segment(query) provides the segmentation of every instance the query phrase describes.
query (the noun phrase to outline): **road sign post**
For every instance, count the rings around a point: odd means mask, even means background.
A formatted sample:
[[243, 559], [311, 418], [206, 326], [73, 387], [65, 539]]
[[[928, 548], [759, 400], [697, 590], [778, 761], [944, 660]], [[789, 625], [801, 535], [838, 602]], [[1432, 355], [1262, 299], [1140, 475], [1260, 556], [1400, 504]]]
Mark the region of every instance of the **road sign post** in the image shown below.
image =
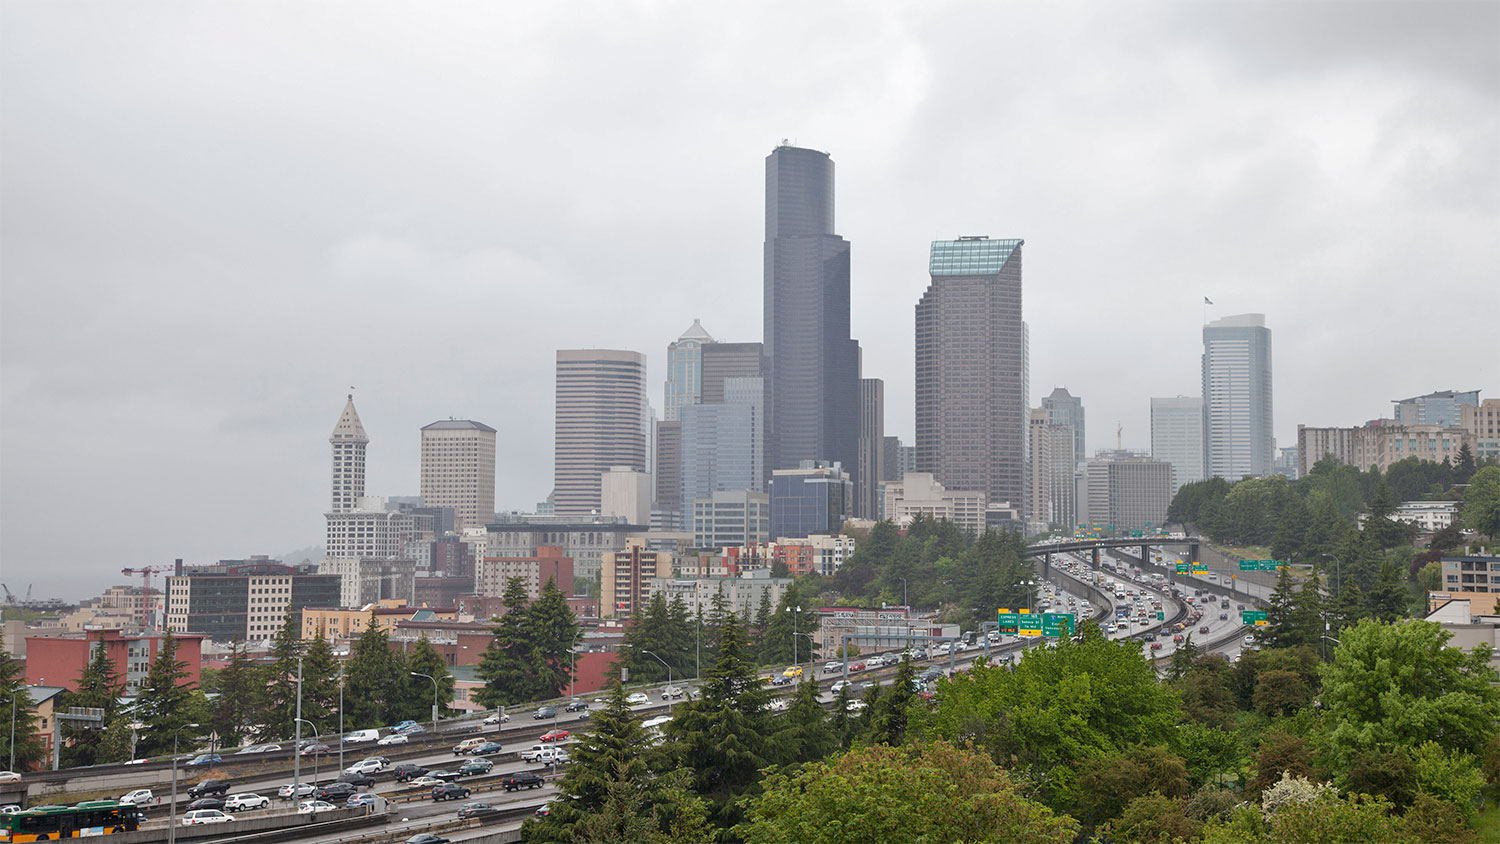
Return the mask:
[[1075, 616], [1071, 613], [1043, 613], [1042, 618], [1041, 634], [1050, 637], [1071, 637], [1075, 626]]
[[1007, 608], [1000, 608], [997, 613], [998, 632], [1002, 634], [1014, 635], [1018, 635], [1018, 613], [1012, 611]]

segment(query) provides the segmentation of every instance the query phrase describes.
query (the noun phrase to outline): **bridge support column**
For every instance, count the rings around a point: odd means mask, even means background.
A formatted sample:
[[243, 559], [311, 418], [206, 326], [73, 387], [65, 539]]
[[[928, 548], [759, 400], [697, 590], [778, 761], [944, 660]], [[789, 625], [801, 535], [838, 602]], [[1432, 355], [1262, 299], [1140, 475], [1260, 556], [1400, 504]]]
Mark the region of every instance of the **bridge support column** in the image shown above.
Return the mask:
[[1143, 567], [1147, 564], [1151, 562], [1150, 552], [1150, 546], [1143, 544], [1140, 548], [1140, 557]]
[[1094, 568], [1098, 568], [1100, 565], [1100, 548], [1096, 545], [1091, 549], [1092, 559], [1092, 564]]
[[1200, 562], [1199, 553], [1200, 555], [1200, 547], [1198, 542], [1189, 543], [1189, 552], [1190, 558], [1188, 562]]

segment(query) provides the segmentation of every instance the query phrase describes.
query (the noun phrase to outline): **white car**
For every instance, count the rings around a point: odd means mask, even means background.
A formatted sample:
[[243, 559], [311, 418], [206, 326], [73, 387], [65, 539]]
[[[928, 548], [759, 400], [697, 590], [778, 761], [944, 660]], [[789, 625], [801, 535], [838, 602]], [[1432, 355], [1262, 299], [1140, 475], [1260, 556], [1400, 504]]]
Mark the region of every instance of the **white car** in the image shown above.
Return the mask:
[[509, 713], [502, 714], [494, 713], [483, 719], [482, 724], [487, 725], [496, 725], [510, 721], [510, 717]]
[[236, 818], [219, 810], [209, 809], [188, 811], [182, 818], [182, 825], [186, 826], [219, 823], [233, 822]]
[[21, 774], [9, 770], [5, 771], [0, 771], [0, 782], [16, 782], [21, 780]]
[[787, 710], [789, 705], [787, 697], [775, 697], [770, 700], [767, 707], [769, 711], [778, 712]]
[[859, 713], [866, 709], [868, 706], [864, 701], [856, 699], [848, 701], [846, 707], [846, 711], [853, 713]]
[[372, 758], [359, 761], [345, 768], [344, 773], [349, 774], [370, 774], [382, 771], [386, 766], [385, 761], [381, 759], [376, 759]]
[[636, 692], [630, 694], [626, 699], [627, 704], [631, 706], [648, 704], [650, 701], [648, 695], [643, 692]]
[[395, 745], [406, 744], [410, 741], [406, 735], [394, 733], [380, 739], [377, 744], [381, 746], [388, 746]]
[[852, 685], [850, 681], [842, 679], [833, 683], [830, 687], [829, 692], [832, 694], [837, 695], [842, 690], [848, 688]]
[[7, 815], [20, 813], [22, 811], [22, 807], [17, 804], [7, 804], [0, 807], [0, 814]]
[[335, 810], [337, 807], [332, 804], [325, 801], [314, 800], [300, 802], [298, 809], [298, 814], [310, 814], [320, 812]]
[[312, 795], [315, 791], [314, 787], [311, 783], [303, 782], [295, 785], [291, 784], [287, 784], [282, 786], [278, 789], [277, 796], [284, 799], [308, 797]]
[[225, 800], [224, 805], [225, 810], [234, 811], [252, 809], [261, 809], [268, 808], [270, 804], [269, 798], [253, 793], [233, 794]]
[[443, 784], [444, 780], [435, 777], [427, 776], [420, 776], [412, 779], [408, 781], [408, 786], [416, 788], [429, 788]]
[[139, 806], [152, 805], [159, 803], [159, 799], [153, 793], [151, 789], [138, 789], [127, 793], [119, 799], [119, 803]]

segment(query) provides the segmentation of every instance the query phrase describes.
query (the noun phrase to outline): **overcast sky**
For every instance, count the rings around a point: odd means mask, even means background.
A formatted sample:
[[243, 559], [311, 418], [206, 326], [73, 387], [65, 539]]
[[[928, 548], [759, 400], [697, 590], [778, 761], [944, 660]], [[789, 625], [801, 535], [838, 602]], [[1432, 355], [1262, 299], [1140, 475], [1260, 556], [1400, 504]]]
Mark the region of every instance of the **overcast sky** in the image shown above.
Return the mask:
[[351, 384], [369, 437], [369, 494], [417, 493], [419, 426], [451, 415], [498, 428], [497, 506], [528, 509], [551, 490], [553, 352], [562, 347], [630, 348], [650, 355], [650, 397], [659, 410], [666, 346], [696, 318], [719, 340], [761, 340], [764, 158], [781, 139], [830, 152], [837, 165], [837, 230], [853, 244], [853, 333], [863, 343], [865, 375], [887, 380], [887, 433], [913, 438], [913, 308], [925, 287], [928, 242], [967, 234], [1025, 238], [1025, 317], [1030, 322], [1032, 404], [1060, 384], [1085, 400], [1089, 447], [1149, 447], [1149, 396], [1198, 395], [1202, 319], [1261, 311], [1274, 334], [1275, 430], [1280, 446], [1295, 445], [1297, 424], [1350, 425], [1390, 413], [1389, 400], [1439, 389], [1500, 389], [1500, 4], [1484, 3], [607, 3], [7, 3], [0, 7], [0, 280], [0, 575], [11, 590], [81, 599], [121, 581], [120, 567], [272, 554], [321, 543], [330, 472], [328, 439]]

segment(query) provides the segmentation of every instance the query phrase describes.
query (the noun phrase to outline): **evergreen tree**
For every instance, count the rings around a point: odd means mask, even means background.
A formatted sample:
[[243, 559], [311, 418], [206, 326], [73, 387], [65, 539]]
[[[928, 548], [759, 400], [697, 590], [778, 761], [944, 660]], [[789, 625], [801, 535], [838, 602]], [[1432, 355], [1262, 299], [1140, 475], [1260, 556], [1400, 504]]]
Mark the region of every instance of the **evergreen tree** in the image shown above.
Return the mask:
[[304, 644], [300, 635], [300, 613], [287, 612], [282, 626], [274, 639], [270, 655], [272, 659], [265, 697], [257, 722], [263, 727], [255, 739], [262, 741], [286, 740], [295, 734], [294, 722], [298, 689], [298, 661], [304, 653]]
[[15, 771], [20, 772], [39, 767], [46, 759], [46, 752], [33, 711], [34, 704], [26, 685], [23, 662], [13, 658], [8, 651], [0, 649], [0, 692], [5, 698], [4, 708], [0, 708], [0, 718], [15, 725], [13, 736], [8, 727], [0, 732], [0, 755], [7, 765], [13, 752], [15, 760]]
[[209, 724], [222, 747], [237, 747], [249, 737], [249, 730], [263, 707], [262, 700], [267, 690], [262, 673], [250, 659], [242, 642], [235, 640], [230, 645], [231, 649], [228, 664], [220, 673], [217, 683], [217, 696], [212, 703]]
[[62, 728], [64, 744], [60, 750], [60, 762], [63, 767], [76, 767], [100, 764], [107, 761], [125, 761], [99, 758], [104, 731], [120, 714], [119, 699], [124, 690], [124, 682], [102, 644], [92, 647], [90, 660], [80, 675], [76, 691], [63, 693], [54, 709], [65, 710], [70, 707], [97, 708], [103, 710], [103, 722], [96, 727], [64, 721]]
[[181, 730], [181, 737], [190, 744], [209, 732], [209, 727], [203, 726], [181, 729], [191, 723], [203, 724], [208, 714], [200, 708], [202, 697], [194, 695], [193, 684], [185, 682], [189, 676], [186, 663], [177, 658], [178, 643], [169, 629], [159, 643], [157, 655], [149, 665], [146, 680], [140, 689], [132, 713], [134, 719], [149, 726], [138, 738], [137, 753], [143, 756], [155, 755], [172, 750], [174, 734]]
[[1453, 483], [1462, 485], [1469, 483], [1476, 470], [1476, 462], [1472, 451], [1466, 441], [1461, 445], [1457, 464], [1454, 468], [1453, 477]]
[[909, 658], [903, 658], [888, 690], [883, 690], [867, 711], [870, 722], [870, 731], [867, 737], [870, 744], [884, 744], [897, 748], [905, 742], [910, 715], [910, 709], [918, 698], [915, 690], [916, 676], [915, 668]]
[[717, 662], [719, 650], [719, 643], [722, 629], [730, 613], [728, 601], [721, 584], [710, 600], [709, 609], [702, 635], [702, 644], [701, 665], [711, 666]]
[[771, 746], [782, 764], [797, 764], [821, 760], [839, 748], [839, 737], [835, 736], [829, 722], [829, 716], [819, 701], [819, 688], [816, 679], [805, 675], [796, 691], [786, 712], [778, 721], [780, 725]]
[[[354, 643], [345, 670], [348, 686], [357, 692], [344, 701], [345, 713], [353, 729], [377, 728], [392, 723], [392, 716], [397, 713], [405, 674], [398, 674], [397, 659], [390, 647], [388, 634], [380, 628], [373, 610], [366, 625]], [[326, 724], [331, 723], [325, 712], [324, 722], [318, 724], [320, 732], [328, 731]], [[304, 695], [303, 710], [306, 718], [308, 702]], [[308, 675], [304, 664], [304, 679]]]
[[1289, 494], [1277, 514], [1273, 539], [1271, 545], [1274, 558], [1291, 562], [1303, 559], [1307, 549], [1305, 545], [1312, 523], [1312, 516], [1303, 499], [1295, 494]]
[[730, 613], [721, 631], [719, 656], [713, 668], [706, 674], [698, 697], [676, 708], [676, 717], [664, 727], [677, 765], [689, 771], [693, 792], [709, 801], [711, 821], [721, 829], [728, 829], [740, 820], [742, 811], [735, 801], [755, 788], [768, 761], [768, 737], [767, 694], [755, 674], [755, 666], [748, 654], [738, 617]]
[[675, 646], [676, 633], [673, 629], [673, 619], [664, 593], [655, 593], [638, 614], [629, 621], [619, 651], [621, 668], [625, 669], [631, 682], [656, 683], [667, 679], [668, 669], [650, 654], [655, 654], [670, 665]]
[[575, 649], [582, 639], [582, 630], [566, 599], [550, 578], [538, 599], [527, 611], [527, 632], [530, 638], [532, 663], [535, 673], [535, 686], [532, 699], [544, 699], [559, 696], [570, 686], [576, 659]]
[[[318, 725], [320, 731], [342, 734], [352, 728], [340, 721], [340, 699], [341, 667], [333, 652], [332, 645], [320, 627], [315, 638], [306, 647], [303, 662], [303, 676], [302, 705], [303, 717]], [[343, 722], [353, 723], [349, 716], [349, 701], [344, 701]], [[382, 689], [383, 695], [391, 695], [390, 689]]]
[[664, 646], [663, 658], [674, 668], [677, 677], [686, 677], [696, 673], [697, 657], [697, 636], [694, 618], [690, 615], [686, 604], [682, 596], [679, 594], [674, 596], [669, 605], [670, 635]]
[[812, 641], [805, 634], [815, 634], [819, 626], [816, 610], [811, 605], [803, 607], [799, 587], [794, 583], [787, 587], [765, 630], [760, 649], [760, 663], [776, 665], [810, 662], [813, 658], [811, 651]]
[[1352, 581], [1345, 584], [1341, 591], [1336, 592], [1328, 615], [1330, 626], [1333, 630], [1335, 638], [1338, 638], [1338, 631], [1346, 627], [1351, 626], [1369, 615], [1363, 592], [1357, 583]]
[[1379, 576], [1373, 589], [1367, 597], [1367, 605], [1372, 616], [1383, 622], [1391, 622], [1407, 616], [1407, 591], [1400, 567], [1394, 561], [1388, 560], [1381, 565]]
[[1278, 571], [1277, 583], [1271, 595], [1266, 609], [1267, 625], [1258, 629], [1255, 634], [1258, 642], [1264, 646], [1273, 648], [1285, 646], [1300, 638], [1294, 628], [1295, 592], [1289, 567], [1281, 567]]
[[[436, 681], [438, 717], [447, 717], [453, 714], [451, 704], [455, 696], [455, 679], [442, 656], [423, 634], [417, 641], [406, 660], [406, 671], [427, 675]], [[433, 681], [423, 677], [414, 677], [411, 686], [411, 700], [404, 716], [413, 720], [426, 720], [432, 717], [431, 709], [434, 703]]]
[[1167, 676], [1169, 681], [1175, 683], [1179, 682], [1191, 672], [1201, 653], [1201, 649], [1194, 645], [1189, 632], [1182, 644], [1175, 649], [1169, 658]]
[[849, 705], [853, 699], [848, 686], [844, 686], [835, 694], [828, 722], [830, 731], [835, 745], [834, 751], [850, 749], [857, 731], [856, 721], [849, 715]]
[[[770, 597], [770, 589], [763, 589], [757, 609], [752, 633], [749, 637], [757, 653], [764, 653], [768, 636], [772, 613]], [[769, 660], [762, 659], [762, 663]]]
[[487, 708], [512, 705], [537, 699], [532, 693], [536, 686], [530, 661], [528, 622], [526, 610], [527, 596], [523, 581], [518, 577], [509, 580], [502, 598], [506, 611], [492, 631], [493, 636], [476, 671], [477, 677], [485, 682], [485, 687], [474, 692], [474, 699]]

